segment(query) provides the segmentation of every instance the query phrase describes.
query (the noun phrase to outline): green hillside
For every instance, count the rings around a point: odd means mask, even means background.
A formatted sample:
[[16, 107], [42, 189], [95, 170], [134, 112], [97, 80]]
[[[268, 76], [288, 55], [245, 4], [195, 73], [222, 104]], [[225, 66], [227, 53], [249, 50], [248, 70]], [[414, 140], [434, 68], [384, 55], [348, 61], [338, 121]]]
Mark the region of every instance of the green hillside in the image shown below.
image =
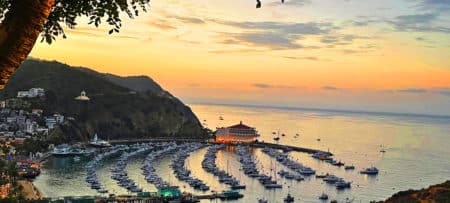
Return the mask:
[[[56, 112], [76, 118], [70, 125], [62, 126], [60, 130], [64, 140], [86, 140], [95, 133], [105, 139], [115, 139], [161, 137], [204, 137], [205, 133], [196, 117], [189, 108], [176, 98], [165, 91], [151, 79], [143, 76], [135, 77], [122, 77], [109, 74], [102, 74], [86, 68], [73, 67], [57, 62], [34, 60], [26, 60], [14, 74], [0, 95], [3, 99], [16, 97], [17, 91], [24, 90], [34, 87], [40, 87], [45, 89], [47, 95], [42, 99], [27, 99], [36, 107], [43, 108], [45, 112], [49, 114]], [[74, 99], [84, 89], [90, 99], [85, 110], [81, 103]], [[86, 114], [85, 119], [80, 116]]]

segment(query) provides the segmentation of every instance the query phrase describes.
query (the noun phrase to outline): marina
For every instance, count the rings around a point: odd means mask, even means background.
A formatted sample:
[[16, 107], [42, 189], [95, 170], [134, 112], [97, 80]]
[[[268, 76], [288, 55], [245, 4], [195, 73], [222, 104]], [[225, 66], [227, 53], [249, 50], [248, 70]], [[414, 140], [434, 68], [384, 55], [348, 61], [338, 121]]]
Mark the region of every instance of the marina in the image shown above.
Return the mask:
[[[261, 133], [261, 137], [254, 143], [220, 143], [190, 140], [171, 142], [161, 139], [150, 142], [128, 142], [124, 144], [118, 144], [111, 140], [112, 146], [108, 148], [95, 148], [95, 156], [80, 156], [79, 160], [72, 156], [51, 156], [42, 163], [42, 174], [36, 178], [35, 184], [45, 195], [51, 197], [66, 196], [74, 192], [63, 185], [70, 184], [75, 185], [80, 191], [75, 191], [72, 195], [87, 195], [107, 197], [112, 194], [117, 196], [124, 195], [130, 195], [138, 199], [138, 195], [151, 193], [154, 195], [165, 194], [169, 197], [186, 194], [191, 194], [186, 196], [196, 201], [205, 202], [215, 198], [219, 201], [227, 201], [225, 197], [220, 198], [221, 194], [239, 194], [238, 202], [291, 202], [318, 202], [323, 193], [328, 196], [328, 201], [345, 202], [377, 199], [369, 195], [374, 189], [364, 192], [370, 188], [384, 188], [377, 185], [386, 182], [391, 173], [403, 176], [382, 162], [376, 161], [379, 148], [374, 146], [373, 154], [361, 155], [354, 151], [350, 154], [343, 153], [342, 148], [317, 145], [317, 136], [311, 136], [311, 141], [307, 141], [303, 144], [285, 141], [295, 138], [295, 133], [288, 133], [280, 138], [280, 143], [270, 143], [272, 129], [268, 137], [263, 137], [268, 133]], [[57, 193], [47, 190], [43, 183], [56, 181], [60, 182]], [[116, 180], [112, 178], [114, 167], [123, 177], [125, 183], [132, 183], [124, 187]], [[144, 146], [148, 146], [150, 150], [134, 155], [132, 153]], [[321, 135], [321, 144], [327, 143], [330, 138]], [[388, 156], [393, 154], [395, 150], [389, 149], [383, 156]], [[334, 160], [345, 164], [341, 167], [328, 160]], [[371, 166], [376, 166], [378, 174], [365, 174], [366, 172], [375, 173]], [[279, 185], [274, 188], [264, 186], [275, 182]], [[78, 178], [88, 176], [93, 184], [86, 182], [85, 178]], [[307, 139], [307, 132], [302, 132], [302, 139]], [[136, 187], [133, 192], [126, 187], [132, 185]], [[64, 179], [54, 179], [58, 177], [64, 177]], [[70, 179], [70, 183], [65, 182]]]

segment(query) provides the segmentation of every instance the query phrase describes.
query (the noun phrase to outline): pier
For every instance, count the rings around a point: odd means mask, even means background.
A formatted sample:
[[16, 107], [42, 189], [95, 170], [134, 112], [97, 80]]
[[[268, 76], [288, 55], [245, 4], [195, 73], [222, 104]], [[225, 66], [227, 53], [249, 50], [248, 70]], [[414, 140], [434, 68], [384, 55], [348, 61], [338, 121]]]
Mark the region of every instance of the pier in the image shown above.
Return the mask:
[[167, 142], [171, 141], [180, 142], [201, 142], [206, 143], [207, 141], [207, 139], [192, 138], [180, 138], [172, 137], [174, 138], [168, 137], [164, 137], [160, 138], [154, 138], [136, 139], [125, 139], [109, 140], [107, 141], [111, 144], [128, 144], [137, 143], [156, 142]]
[[[293, 151], [307, 153], [311, 154], [319, 152], [325, 152], [331, 154], [329, 155], [334, 155], [330, 152], [323, 151], [321, 150], [308, 148], [288, 145], [278, 144], [274, 143], [258, 142], [248, 142], [250, 143], [242, 142], [236, 143], [238, 142], [234, 143], [229, 143], [227, 144], [234, 145], [245, 145], [253, 147], [260, 148], [268, 147], [285, 151]], [[149, 138], [145, 139], [132, 139], [112, 140], [108, 141], [112, 144], [128, 144], [133, 143], [156, 142], [164, 142], [168, 141], [185, 142], [198, 142], [216, 144], [221, 144], [214, 141], [208, 141], [207, 139], [185, 138]]]
[[[330, 155], [334, 155], [330, 152], [328, 152], [320, 150], [308, 148], [293, 146], [289, 145], [277, 144], [273, 143], [257, 142], [252, 142], [250, 143], [228, 143], [226, 144], [237, 146], [237, 145], [241, 145], [253, 147], [258, 148], [263, 148], [267, 147], [280, 150], [287, 152], [288, 151], [293, 151], [306, 153], [311, 154], [319, 152], [329, 153]], [[217, 144], [219, 143], [211, 142], [209, 143]]]

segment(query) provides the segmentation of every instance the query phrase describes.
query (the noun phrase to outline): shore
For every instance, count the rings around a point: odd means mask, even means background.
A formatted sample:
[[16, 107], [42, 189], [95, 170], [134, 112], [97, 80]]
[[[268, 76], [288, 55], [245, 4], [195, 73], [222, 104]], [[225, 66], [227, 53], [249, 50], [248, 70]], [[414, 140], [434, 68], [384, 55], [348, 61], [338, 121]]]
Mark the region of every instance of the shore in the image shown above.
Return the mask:
[[25, 199], [40, 199], [44, 197], [42, 193], [34, 186], [32, 182], [25, 180], [20, 180], [19, 179], [18, 184], [22, 186], [22, 195], [23, 195]]
[[432, 185], [427, 188], [422, 189], [418, 190], [412, 190], [402, 191], [395, 194], [386, 200], [377, 202], [375, 200], [371, 203], [414, 203], [427, 202], [446, 203], [450, 202], [450, 179], [445, 182], [437, 185]]

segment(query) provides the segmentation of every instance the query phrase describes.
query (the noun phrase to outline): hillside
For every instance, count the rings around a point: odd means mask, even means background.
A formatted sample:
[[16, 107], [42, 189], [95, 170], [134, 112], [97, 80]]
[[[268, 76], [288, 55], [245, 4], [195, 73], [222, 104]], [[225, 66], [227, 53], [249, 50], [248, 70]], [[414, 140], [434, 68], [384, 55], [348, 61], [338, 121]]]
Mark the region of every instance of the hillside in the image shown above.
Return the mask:
[[380, 203], [384, 202], [385, 203], [418, 203], [425, 202], [446, 203], [450, 203], [450, 180], [446, 181], [446, 182], [428, 187], [429, 188], [418, 190], [414, 190], [402, 191], [395, 194], [391, 197], [384, 201], [378, 202]]
[[[37, 107], [43, 108], [46, 113], [52, 113], [56, 112], [76, 118], [71, 124], [61, 127], [60, 131], [66, 140], [86, 140], [95, 133], [105, 139], [143, 138], [152, 137], [203, 137], [205, 134], [197, 118], [190, 109], [179, 100], [164, 90], [155, 82], [146, 76], [128, 77], [122, 77], [110, 74], [103, 74], [86, 68], [72, 67], [55, 61], [26, 60], [14, 74], [0, 95], [3, 99], [16, 97], [17, 91], [24, 90], [34, 87], [40, 87], [45, 89], [46, 95], [42, 102], [38, 99], [27, 99]], [[82, 107], [79, 101], [74, 99], [84, 89], [90, 99], [86, 107]], [[84, 113], [86, 116], [81, 117]]]

